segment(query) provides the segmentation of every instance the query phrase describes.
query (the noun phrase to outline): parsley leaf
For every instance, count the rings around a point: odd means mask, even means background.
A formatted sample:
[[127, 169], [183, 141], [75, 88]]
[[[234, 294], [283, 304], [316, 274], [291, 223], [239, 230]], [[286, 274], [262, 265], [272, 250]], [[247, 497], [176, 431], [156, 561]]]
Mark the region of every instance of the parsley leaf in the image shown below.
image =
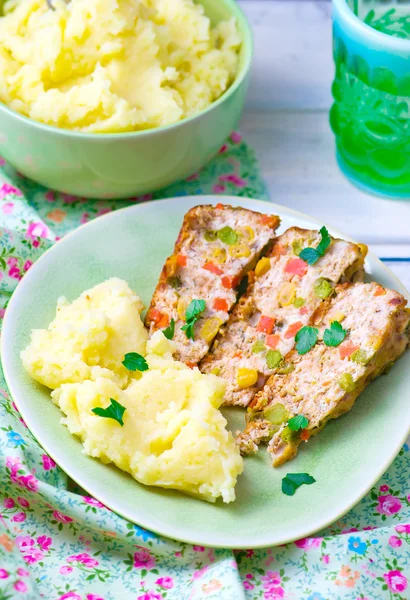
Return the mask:
[[309, 423], [309, 420], [303, 415], [297, 415], [288, 420], [288, 427], [293, 431], [298, 431], [302, 429], [306, 428]]
[[115, 420], [122, 426], [124, 425], [123, 418], [124, 413], [127, 409], [119, 403], [115, 399], [110, 398], [111, 404], [106, 409], [99, 407], [92, 409], [92, 412], [98, 416]]
[[282, 480], [282, 492], [286, 495], [293, 496], [299, 487], [304, 484], [308, 485], [312, 484], [316, 481], [313, 477], [306, 473], [288, 473]]
[[342, 328], [341, 324], [337, 321], [333, 321], [330, 326], [330, 329], [326, 329], [324, 332], [323, 339], [324, 343], [328, 346], [335, 347], [339, 346], [343, 341], [347, 335], [347, 331]]
[[131, 353], [127, 353], [124, 357], [122, 363], [128, 370], [133, 371], [145, 371], [149, 369], [149, 365], [143, 356], [137, 353], [133, 352]]
[[163, 331], [164, 336], [169, 340], [172, 340], [174, 336], [175, 330], [175, 322], [174, 318], [172, 318], [169, 326], [165, 329]]
[[295, 337], [296, 345], [297, 352], [301, 355], [305, 354], [317, 343], [318, 337], [318, 329], [314, 327], [308, 326], [303, 326], [297, 333]]
[[189, 305], [186, 311], [186, 323], [181, 329], [185, 332], [188, 339], [194, 340], [194, 326], [198, 319], [200, 315], [204, 312], [206, 305], [205, 301], [201, 299], [193, 299]]
[[310, 265], [312, 265], [316, 263], [318, 259], [324, 256], [325, 252], [329, 246], [331, 242], [331, 238], [328, 231], [325, 227], [320, 228], [321, 240], [317, 247], [318, 248], [310, 248], [310, 247], [303, 249], [298, 256]]

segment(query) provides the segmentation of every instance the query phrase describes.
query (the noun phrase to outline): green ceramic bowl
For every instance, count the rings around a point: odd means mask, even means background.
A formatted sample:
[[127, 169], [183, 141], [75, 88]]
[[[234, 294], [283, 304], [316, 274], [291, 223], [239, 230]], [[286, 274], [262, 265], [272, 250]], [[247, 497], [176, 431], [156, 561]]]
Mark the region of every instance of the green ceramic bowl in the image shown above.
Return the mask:
[[142, 132], [115, 134], [85, 134], [56, 128], [36, 122], [19, 114], [0, 104], [0, 154], [21, 173], [45, 186], [63, 192], [86, 197], [113, 198], [126, 198], [153, 191], [192, 174], [206, 164], [217, 152], [224, 141], [237, 126], [244, 104], [252, 55], [252, 35], [246, 19], [234, 0], [199, 0], [213, 23], [235, 17], [243, 40], [237, 77], [231, 87], [215, 102], [199, 114], [172, 125]]

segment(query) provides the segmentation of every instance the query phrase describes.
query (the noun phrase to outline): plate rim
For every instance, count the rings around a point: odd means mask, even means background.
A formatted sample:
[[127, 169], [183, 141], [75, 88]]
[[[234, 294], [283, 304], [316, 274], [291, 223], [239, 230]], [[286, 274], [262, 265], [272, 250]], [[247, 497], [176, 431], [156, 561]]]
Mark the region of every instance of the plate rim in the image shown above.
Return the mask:
[[[242, 548], [244, 544], [225, 543], [206, 539], [213, 535], [206, 534], [200, 539], [178, 534], [172, 526], [164, 522], [160, 529], [155, 524], [151, 524], [149, 518], [144, 518], [144, 523], [137, 523], [135, 518], [113, 507], [113, 504], [89, 489], [86, 482], [82, 481], [82, 477], [72, 473], [71, 468], [66, 466], [64, 459], [56, 458], [52, 449], [43, 443], [41, 433], [39, 438], [36, 426], [32, 424], [21, 406], [9, 373], [9, 365], [12, 372], [12, 363], [8, 357], [7, 346], [13, 326], [11, 305], [14, 308], [25, 288], [25, 282], [36, 276], [37, 265], [55, 249], [55, 243], [40, 256], [18, 284], [9, 301], [3, 322], [0, 340], [0, 356], [5, 380], [12, 398], [25, 422], [38, 443], [65, 473], [85, 491], [99, 500], [113, 512], [126, 520], [164, 537], [192, 545], [199, 544], [209, 547], [232, 550]], [[144, 202], [121, 208], [101, 216], [69, 232], [58, 242], [63, 245], [67, 239], [83, 233], [85, 229], [91, 228], [104, 219], [108, 220], [119, 213], [154, 204], [159, 208], [164, 204], [169, 204], [182, 200], [203, 204], [214, 205], [221, 201], [225, 204], [241, 205], [250, 203], [262, 206], [265, 212], [273, 214], [281, 214], [310, 222], [317, 227], [326, 226], [331, 234], [349, 241], [356, 241], [337, 229], [316, 218], [282, 205], [268, 201], [231, 195], [214, 195], [209, 194], [181, 196]], [[264, 540], [252, 542], [251, 547], [257, 549], [287, 544], [299, 539], [313, 536], [319, 531], [329, 526], [347, 513], [365, 497], [394, 461], [410, 434], [410, 419], [404, 435], [397, 439], [394, 449], [378, 467], [370, 484], [355, 494], [353, 499], [345, 505], [341, 512], [339, 508], [332, 517], [326, 517], [322, 522], [316, 521], [314, 527], [307, 525], [297, 537], [284, 535], [275, 541]], [[410, 293], [400, 280], [373, 252], [369, 251], [366, 259], [376, 263], [395, 283], [410, 302]]]

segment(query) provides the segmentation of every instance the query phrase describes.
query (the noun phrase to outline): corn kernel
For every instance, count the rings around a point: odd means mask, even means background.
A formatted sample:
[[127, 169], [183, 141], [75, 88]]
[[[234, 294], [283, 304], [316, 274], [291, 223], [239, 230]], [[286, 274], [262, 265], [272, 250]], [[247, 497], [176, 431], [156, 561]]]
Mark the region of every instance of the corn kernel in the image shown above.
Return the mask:
[[293, 301], [295, 297], [296, 293], [296, 286], [292, 283], [288, 282], [283, 284], [279, 292], [278, 299], [279, 303], [282, 307], [289, 306]]
[[216, 368], [213, 368], [210, 372], [212, 375], [219, 376], [221, 371], [222, 370], [218, 367], [214, 367]]
[[270, 270], [271, 266], [270, 259], [265, 257], [259, 260], [257, 264], [255, 269], [255, 273], [256, 277], [259, 277], [265, 274]]
[[257, 381], [258, 377], [258, 373], [256, 369], [238, 368], [236, 376], [236, 382], [239, 387], [243, 389], [253, 386]]
[[200, 337], [208, 343], [212, 341], [217, 334], [220, 328], [223, 323], [223, 321], [217, 317], [211, 317], [205, 321], [200, 331]]
[[178, 315], [181, 320], [185, 321], [186, 319], [186, 311], [189, 304], [188, 300], [186, 298], [180, 297], [178, 301], [177, 308]]
[[251, 227], [247, 226], [246, 226], [240, 231], [241, 237], [245, 240], [243, 241], [249, 242], [253, 241], [255, 237], [254, 231]]
[[222, 264], [226, 262], [227, 254], [226, 249], [224, 248], [217, 247], [213, 249], [212, 254], [213, 258], [219, 263]]
[[248, 257], [251, 255], [251, 251], [249, 247], [247, 245], [243, 244], [238, 244], [231, 246], [229, 249], [229, 253], [232, 257], [237, 258]]
[[340, 323], [345, 319], [345, 313], [344, 315], [341, 311], [337, 311], [331, 316], [330, 320], [331, 322], [336, 321]]

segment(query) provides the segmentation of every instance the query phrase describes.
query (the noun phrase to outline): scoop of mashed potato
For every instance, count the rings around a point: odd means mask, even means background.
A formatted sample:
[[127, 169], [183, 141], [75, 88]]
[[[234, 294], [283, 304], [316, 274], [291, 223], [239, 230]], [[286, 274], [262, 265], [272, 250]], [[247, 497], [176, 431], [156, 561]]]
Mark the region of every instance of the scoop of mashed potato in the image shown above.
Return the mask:
[[121, 364], [126, 353], [131, 352], [145, 353], [145, 346], [148, 335], [139, 315], [144, 308], [140, 299], [123, 280], [112, 278], [85, 292], [71, 304], [63, 297], [58, 302], [56, 316], [47, 329], [32, 330], [31, 344], [21, 353], [24, 366], [28, 372], [35, 380], [48, 387], [54, 389], [65, 383], [80, 382], [98, 375], [102, 368], [114, 373], [119, 385], [123, 386], [127, 384], [131, 373]]
[[[177, 489], [213, 502], [220, 496], [226, 503], [235, 500], [234, 489], [238, 475], [243, 471], [243, 461], [232, 435], [226, 429], [226, 421], [218, 409], [223, 401], [225, 386], [223, 380], [212, 375], [204, 375], [172, 359], [173, 344], [168, 341], [161, 332], [156, 332], [147, 346], [149, 370], [143, 372], [139, 379], [134, 379], [124, 391], [111, 379], [99, 375], [96, 380], [75, 384], [66, 384], [52, 393], [52, 398], [66, 416], [63, 421], [71, 432], [81, 438], [86, 453], [107, 463], [113, 463], [143, 484]], [[111, 397], [125, 407], [122, 426], [115, 420], [94, 415], [92, 409], [98, 407], [105, 408], [110, 405]]]
[[191, 0], [72, 0], [67, 3], [63, 0], [52, 0], [54, 10], [48, 7], [46, 0], [8, 0], [4, 7], [4, 15], [0, 20], [0, 100], [18, 112], [42, 122], [63, 128], [92, 132], [123, 132], [147, 129], [169, 124], [199, 112], [219, 97], [233, 82], [238, 67], [238, 52], [241, 40], [234, 20], [221, 22], [213, 28], [202, 7]]

